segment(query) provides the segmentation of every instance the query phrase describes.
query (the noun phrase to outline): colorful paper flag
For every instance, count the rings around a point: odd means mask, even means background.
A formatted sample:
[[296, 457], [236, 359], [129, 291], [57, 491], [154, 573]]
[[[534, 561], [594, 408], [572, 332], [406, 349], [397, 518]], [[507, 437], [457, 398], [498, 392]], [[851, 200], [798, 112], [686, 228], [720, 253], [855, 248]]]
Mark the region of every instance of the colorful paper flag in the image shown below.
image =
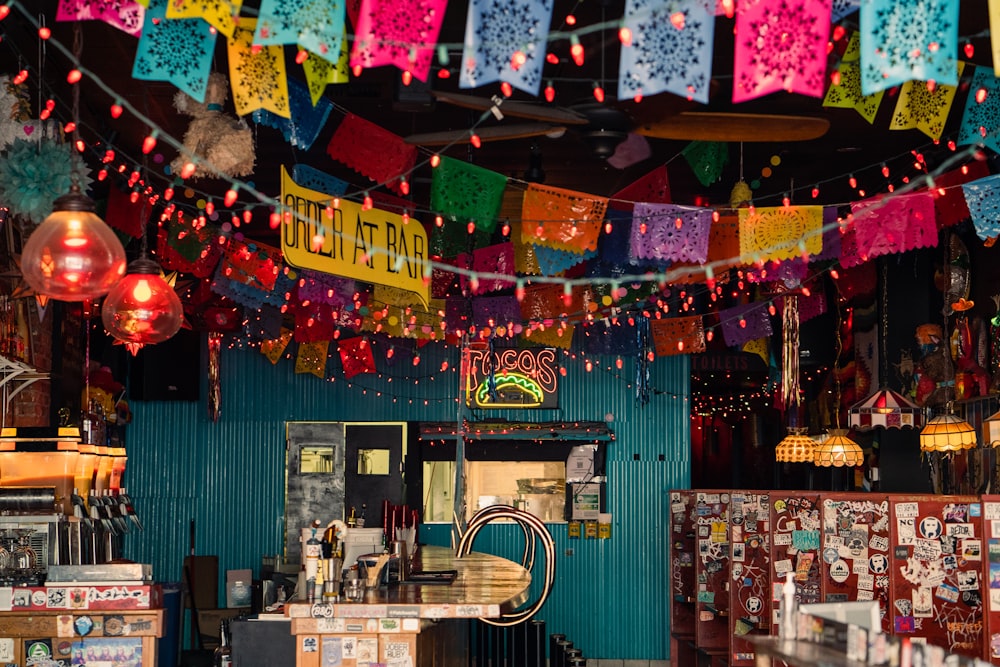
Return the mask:
[[968, 206], [977, 235], [983, 240], [1000, 235], [1000, 175], [990, 175], [973, 182], [962, 185], [961, 189]]
[[[940, 139], [946, 121], [952, 106], [957, 88], [951, 85], [935, 85], [932, 90], [924, 81], [909, 81], [902, 85], [889, 130], [918, 129], [934, 140]], [[965, 63], [958, 62], [959, 77]]]
[[443, 19], [445, 15], [447, 0], [362, 0], [349, 62], [351, 67], [371, 68], [386, 65], [393, 65], [403, 71], [407, 71], [420, 81], [426, 81]]
[[505, 176], [471, 163], [442, 156], [440, 164], [432, 171], [431, 200], [431, 209], [461, 223], [472, 221], [478, 229], [489, 232], [493, 231], [502, 202], [507, 180]]
[[708, 242], [713, 216], [713, 210], [666, 204], [635, 203], [631, 228], [631, 256], [640, 260], [664, 260], [703, 263], [707, 260]]
[[204, 101], [215, 45], [216, 33], [203, 19], [167, 19], [165, 13], [168, 0], [152, 0], [146, 12], [133, 67], [132, 77], [141, 80], [168, 81], [199, 102]]
[[826, 50], [830, 29], [831, 0], [787, 0], [779, 3], [767, 0], [741, 0], [736, 6], [736, 16], [733, 97], [735, 104], [782, 90], [822, 98], [827, 55]]
[[904, 3], [893, 0], [865, 0], [861, 6], [860, 20], [861, 42], [862, 94], [869, 95], [912, 80], [923, 81], [934, 81], [939, 85], [957, 85], [957, 59], [959, 4], [957, 0], [910, 0]]
[[648, 97], [663, 92], [668, 92], [703, 103], [708, 102], [714, 41], [715, 20], [712, 7], [704, 0], [671, 0], [664, 2], [649, 0], [627, 0], [623, 24], [632, 34], [631, 43], [622, 45], [619, 64], [618, 99], [629, 99], [640, 95]]
[[819, 206], [778, 206], [739, 210], [739, 224], [740, 254], [744, 259], [781, 260], [799, 257], [806, 253], [811, 254], [818, 254], [822, 249], [823, 208]]
[[[470, 0], [468, 8], [459, 84], [461, 88], [473, 88], [500, 81], [533, 95], [538, 95], [546, 53], [549, 29], [554, 4], [552, 0]], [[514, 62], [514, 53], [523, 54], [523, 62]]]
[[697, 354], [705, 351], [706, 345], [703, 320], [702, 316], [650, 319], [650, 326], [655, 352], [658, 357], [682, 354]]
[[143, 27], [145, 10], [144, 5], [131, 0], [59, 0], [56, 17], [56, 21], [67, 21], [100, 20], [134, 37], [139, 37]]
[[189, 18], [202, 18], [227, 37], [231, 37], [236, 26], [243, 0], [170, 0], [167, 6], [166, 15], [168, 19]]
[[227, 40], [230, 80], [236, 114], [242, 116], [257, 110], [265, 110], [284, 118], [290, 118], [291, 114], [283, 48], [278, 46], [254, 47], [253, 36], [257, 21], [253, 19], [243, 18], [239, 22], [231, 38]]
[[1000, 152], [1000, 100], [1000, 80], [985, 67], [977, 67], [974, 72], [962, 118], [957, 144], [970, 145], [983, 144], [995, 152]]
[[860, 34], [856, 32], [852, 35], [838, 70], [839, 74], [839, 83], [832, 83], [828, 89], [822, 104], [826, 107], [837, 108], [854, 108], [870, 125], [874, 120], [883, 99], [885, 90], [880, 90], [870, 95], [863, 95], [861, 89], [860, 42]]
[[252, 44], [263, 46], [294, 44], [335, 64], [340, 56], [345, 28], [345, 0], [262, 0], [258, 16], [258, 20]]
[[582, 254], [586, 250], [595, 251], [607, 205], [607, 198], [597, 197], [585, 193], [530, 183], [525, 194], [522, 205], [522, 242], [531, 243]]
[[327, 147], [327, 152], [330, 157], [350, 167], [359, 173], [370, 178], [377, 184], [383, 184], [395, 191], [401, 193], [401, 176], [408, 174], [412, 171], [416, 161], [417, 147], [406, 143], [402, 138], [352, 113], [347, 113], [333, 134]]
[[327, 360], [329, 344], [329, 340], [306, 343], [299, 344], [296, 360], [295, 371], [296, 374], [312, 374], [321, 379], [325, 379], [325, 371]]
[[938, 230], [936, 225], [933, 196], [929, 191], [879, 197], [852, 203], [853, 227], [858, 253], [870, 259], [882, 255], [900, 253], [919, 248], [937, 247], [938, 243]]

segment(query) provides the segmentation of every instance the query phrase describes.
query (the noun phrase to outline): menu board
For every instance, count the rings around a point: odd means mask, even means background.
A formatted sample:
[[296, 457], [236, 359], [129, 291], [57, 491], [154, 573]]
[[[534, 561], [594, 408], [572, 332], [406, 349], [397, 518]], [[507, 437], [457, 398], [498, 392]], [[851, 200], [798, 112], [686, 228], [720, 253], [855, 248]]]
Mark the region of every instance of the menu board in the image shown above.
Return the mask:
[[867, 493], [824, 493], [822, 512], [823, 527], [821, 555], [823, 602], [879, 601], [883, 632], [892, 631], [892, 616], [889, 612], [890, 602], [890, 532], [889, 501], [887, 496]]
[[890, 566], [893, 630], [895, 634], [942, 647], [949, 652], [978, 657], [984, 652], [984, 621], [981, 505], [977, 496], [892, 496], [890, 500], [893, 541]]
[[675, 490], [670, 492], [671, 531], [670, 536], [670, 607], [671, 633], [678, 638], [693, 640], [695, 635], [695, 603], [697, 592], [695, 561], [697, 555], [695, 503], [695, 492], [688, 490]]
[[730, 600], [729, 631], [733, 639], [729, 663], [731, 667], [755, 664], [755, 654], [753, 645], [741, 638], [751, 634], [767, 634], [770, 627], [770, 519], [768, 494], [750, 491], [732, 491], [730, 502]]
[[729, 491], [708, 491], [698, 490], [695, 497], [695, 517], [697, 548], [695, 567], [697, 585], [696, 604], [696, 644], [700, 651], [728, 653], [730, 644], [728, 579], [730, 574], [729, 516], [730, 496]]
[[779, 631], [782, 588], [788, 574], [792, 574], [795, 585], [795, 597], [799, 604], [821, 602], [820, 590], [819, 542], [820, 538], [820, 496], [817, 492], [772, 491], [770, 507], [772, 530], [771, 565], [771, 591], [772, 611], [770, 623], [772, 634], [777, 635]]

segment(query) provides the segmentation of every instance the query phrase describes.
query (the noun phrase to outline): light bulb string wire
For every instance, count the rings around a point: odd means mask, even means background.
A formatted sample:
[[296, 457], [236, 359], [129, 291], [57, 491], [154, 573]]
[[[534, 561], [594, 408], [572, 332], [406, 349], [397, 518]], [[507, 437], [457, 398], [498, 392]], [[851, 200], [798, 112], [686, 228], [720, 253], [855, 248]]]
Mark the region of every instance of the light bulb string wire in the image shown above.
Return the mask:
[[[86, 68], [77, 60], [78, 69], [113, 99], [119, 100], [120, 104], [142, 122], [159, 131], [164, 141], [179, 151], [188, 152], [182, 143], [161, 128], [126, 99], [122, 98], [95, 73]], [[763, 255], [792, 248], [815, 236], [838, 227], [839, 223], [823, 226], [818, 230], [809, 232], [799, 241], [776, 245], [763, 252], [701, 264], [701, 270], [707, 273], [724, 266], [731, 266], [733, 262], [760, 264]], [[499, 279], [510, 280], [510, 275], [491, 272], [477, 272], [428, 258], [424, 263], [424, 277], [428, 280], [435, 268], [482, 280]], [[623, 282], [653, 280], [660, 282], [670, 282], [688, 274], [691, 270], [684, 268], [651, 273], [647, 272], [603, 280], [603, 282]], [[933, 188], [933, 174], [929, 171], [920, 178], [914, 178], [880, 201], [871, 205], [869, 211], [885, 206], [892, 197], [912, 191], [925, 184]], [[955, 152], [934, 170], [935, 174], [943, 173], [956, 163], [973, 159], [980, 151], [979, 146], [970, 146]], [[573, 286], [594, 284], [594, 280], [577, 278], [569, 279], [557, 276], [532, 276], [532, 282]], [[246, 183], [240, 181], [239, 186], [253, 196], [261, 203], [277, 207], [281, 211], [281, 203]], [[333, 233], [323, 222], [315, 220], [294, 211], [282, 210], [285, 214]], [[74, 57], [63, 44], [51, 37], [50, 42], [68, 57]], [[372, 247], [368, 256], [389, 255], [388, 248]], [[38, 22], [16, 1], [14, 5], [38, 28]], [[219, 172], [208, 160], [202, 160], [203, 166], [214, 172]], [[481, 117], [480, 122], [491, 115], [487, 110]], [[350, 234], [344, 233], [345, 239], [350, 240]]]

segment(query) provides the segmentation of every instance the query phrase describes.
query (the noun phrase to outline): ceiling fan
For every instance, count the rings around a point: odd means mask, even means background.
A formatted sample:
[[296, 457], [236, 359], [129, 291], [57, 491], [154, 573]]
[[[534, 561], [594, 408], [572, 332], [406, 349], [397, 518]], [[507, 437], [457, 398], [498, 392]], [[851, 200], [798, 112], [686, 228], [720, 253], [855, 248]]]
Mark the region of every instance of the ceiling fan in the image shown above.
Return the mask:
[[[558, 137], [569, 129], [580, 136], [600, 158], [609, 158], [631, 132], [645, 137], [669, 140], [739, 142], [788, 142], [815, 139], [826, 133], [830, 123], [826, 118], [798, 115], [692, 111], [694, 103], [666, 92], [640, 102], [586, 102], [565, 107], [505, 99], [498, 96], [487, 98], [458, 93], [434, 91], [433, 96], [441, 102], [479, 111], [491, 111], [498, 122], [509, 116], [534, 122], [489, 124], [476, 127], [475, 134], [484, 142], [543, 136]], [[407, 143], [425, 146], [438, 146], [471, 142], [473, 133], [468, 130], [449, 130], [411, 135], [404, 139]]]

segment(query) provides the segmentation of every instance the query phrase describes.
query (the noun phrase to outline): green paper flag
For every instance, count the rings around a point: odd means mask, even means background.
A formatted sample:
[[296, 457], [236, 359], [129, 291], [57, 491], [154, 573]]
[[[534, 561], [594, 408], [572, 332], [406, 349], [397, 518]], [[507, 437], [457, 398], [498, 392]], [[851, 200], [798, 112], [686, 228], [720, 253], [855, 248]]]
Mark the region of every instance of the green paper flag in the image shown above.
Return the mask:
[[728, 161], [728, 145], [723, 142], [714, 142], [694, 141], [684, 148], [682, 153], [701, 185], [708, 186], [718, 181], [721, 177], [723, 169]]
[[431, 198], [431, 209], [447, 218], [466, 223], [473, 220], [477, 229], [491, 233], [496, 225], [496, 219], [500, 209], [507, 178], [500, 174], [472, 164], [443, 156], [440, 163], [433, 171]]

